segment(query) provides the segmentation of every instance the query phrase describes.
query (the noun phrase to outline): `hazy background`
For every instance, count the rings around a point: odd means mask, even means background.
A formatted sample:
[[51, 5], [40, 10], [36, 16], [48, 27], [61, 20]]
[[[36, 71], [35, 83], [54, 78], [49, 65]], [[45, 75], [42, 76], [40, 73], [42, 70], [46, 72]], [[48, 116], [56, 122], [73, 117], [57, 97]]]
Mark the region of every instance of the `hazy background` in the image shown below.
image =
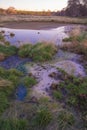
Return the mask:
[[5, 9], [11, 6], [17, 8], [15, 9], [28, 10], [33, 10], [38, 11], [47, 10], [45, 11], [49, 10], [53, 11], [60, 10], [67, 6], [67, 0], [0, 0], [0, 8], [4, 8]]

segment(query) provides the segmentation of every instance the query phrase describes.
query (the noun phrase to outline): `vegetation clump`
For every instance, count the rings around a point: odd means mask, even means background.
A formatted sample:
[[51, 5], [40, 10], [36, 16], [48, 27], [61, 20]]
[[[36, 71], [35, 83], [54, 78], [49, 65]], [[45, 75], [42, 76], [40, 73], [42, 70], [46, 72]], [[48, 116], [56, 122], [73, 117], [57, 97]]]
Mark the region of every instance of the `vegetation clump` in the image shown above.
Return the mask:
[[61, 111], [60, 112], [58, 116], [58, 120], [59, 128], [61, 130], [67, 130], [68, 127], [70, 130], [75, 122], [75, 120], [73, 114], [65, 110], [63, 110]]
[[0, 53], [3, 53], [6, 57], [11, 56], [16, 54], [18, 49], [14, 46], [8, 45], [10, 46], [0, 45]]
[[26, 76], [23, 80], [23, 81], [25, 85], [25, 86], [30, 87], [35, 86], [33, 85], [37, 84], [37, 80], [33, 77]]
[[66, 105], [69, 105], [71, 107], [78, 108], [78, 110], [82, 113], [87, 112], [87, 79], [86, 77], [82, 78], [78, 78], [70, 75], [65, 72], [64, 72], [60, 70], [61, 74], [62, 72], [63, 74], [61, 81], [57, 84], [59, 85], [56, 85], [56, 89], [54, 90], [55, 89], [51, 89], [51, 91], [54, 98], [55, 96], [57, 100], [58, 98], [58, 100], [62, 98], [62, 101], [66, 103]]
[[4, 92], [0, 92], [0, 116], [2, 112], [3, 113], [6, 108], [8, 108], [9, 104], [9, 102]]
[[4, 41], [4, 35], [3, 37], [2, 32], [0, 32], [0, 41]]
[[19, 71], [15, 69], [11, 69], [7, 70], [1, 67], [0, 68], [0, 107], [1, 105], [0, 109], [0, 113], [1, 115], [4, 111], [9, 105], [9, 98], [19, 83], [20, 81], [20, 77], [23, 76], [23, 75], [24, 74]]
[[3, 130], [28, 130], [27, 127], [27, 123], [28, 125], [27, 120], [23, 119], [11, 119], [13, 120], [9, 119], [0, 119], [0, 129]]
[[52, 119], [52, 115], [50, 111], [49, 112], [48, 108], [44, 107], [40, 107], [40, 109], [39, 107], [36, 113], [35, 122], [35, 123], [37, 127], [41, 128], [45, 127], [50, 123]]
[[68, 38], [63, 39], [64, 42], [72, 42], [68, 44], [69, 43], [64, 44], [61, 48], [61, 49], [66, 50], [77, 53], [78, 54], [80, 54], [84, 56], [85, 59], [87, 56], [87, 32], [84, 32], [80, 33], [80, 34], [75, 36], [71, 36]]
[[21, 47], [20, 48], [18, 53], [20, 57], [27, 57], [31, 58], [35, 61], [43, 61], [41, 62], [51, 60], [53, 56], [57, 51], [57, 49], [55, 45], [46, 43], [38, 43], [34, 45], [29, 44], [25, 45], [24, 45]]

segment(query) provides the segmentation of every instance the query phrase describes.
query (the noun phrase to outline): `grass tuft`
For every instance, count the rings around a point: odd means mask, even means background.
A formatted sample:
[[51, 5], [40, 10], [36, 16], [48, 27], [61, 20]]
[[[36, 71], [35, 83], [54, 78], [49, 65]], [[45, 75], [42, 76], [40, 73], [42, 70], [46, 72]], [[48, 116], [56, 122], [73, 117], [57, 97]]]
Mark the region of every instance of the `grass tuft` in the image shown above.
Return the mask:
[[24, 45], [21, 47], [20, 48], [18, 53], [20, 57], [27, 57], [31, 58], [35, 61], [39, 61], [43, 62], [46, 61], [51, 60], [53, 56], [57, 51], [57, 49], [55, 45], [46, 43], [38, 43], [34, 45], [29, 44], [25, 45]]

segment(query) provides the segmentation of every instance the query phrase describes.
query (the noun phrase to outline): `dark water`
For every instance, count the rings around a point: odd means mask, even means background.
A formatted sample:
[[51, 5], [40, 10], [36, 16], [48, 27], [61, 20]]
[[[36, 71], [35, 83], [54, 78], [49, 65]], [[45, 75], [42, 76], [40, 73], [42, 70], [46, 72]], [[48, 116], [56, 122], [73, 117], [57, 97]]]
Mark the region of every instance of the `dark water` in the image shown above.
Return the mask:
[[27, 94], [27, 88], [22, 84], [21, 84], [17, 87], [16, 92], [16, 99], [19, 100], [23, 101]]
[[5, 60], [1, 62], [0, 61], [0, 66], [6, 68], [6, 69], [15, 68], [20, 68], [18, 67], [28, 62], [30, 62], [32, 61], [28, 58], [19, 58], [21, 57], [14, 55], [16, 56], [11, 56], [9, 57]]

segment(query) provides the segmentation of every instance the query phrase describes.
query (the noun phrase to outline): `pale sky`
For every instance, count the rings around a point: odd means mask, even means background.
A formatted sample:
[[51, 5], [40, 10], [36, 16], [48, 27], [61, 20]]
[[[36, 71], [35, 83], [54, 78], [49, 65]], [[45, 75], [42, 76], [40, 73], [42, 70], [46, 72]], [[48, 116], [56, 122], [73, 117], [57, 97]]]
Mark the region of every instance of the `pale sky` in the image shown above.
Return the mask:
[[15, 7], [16, 9], [27, 10], [38, 10], [36, 11], [45, 10], [52, 10], [50, 11], [60, 10], [65, 7], [66, 7], [67, 3], [68, 0], [0, 0], [0, 8], [4, 8], [5, 9], [9, 7]]

